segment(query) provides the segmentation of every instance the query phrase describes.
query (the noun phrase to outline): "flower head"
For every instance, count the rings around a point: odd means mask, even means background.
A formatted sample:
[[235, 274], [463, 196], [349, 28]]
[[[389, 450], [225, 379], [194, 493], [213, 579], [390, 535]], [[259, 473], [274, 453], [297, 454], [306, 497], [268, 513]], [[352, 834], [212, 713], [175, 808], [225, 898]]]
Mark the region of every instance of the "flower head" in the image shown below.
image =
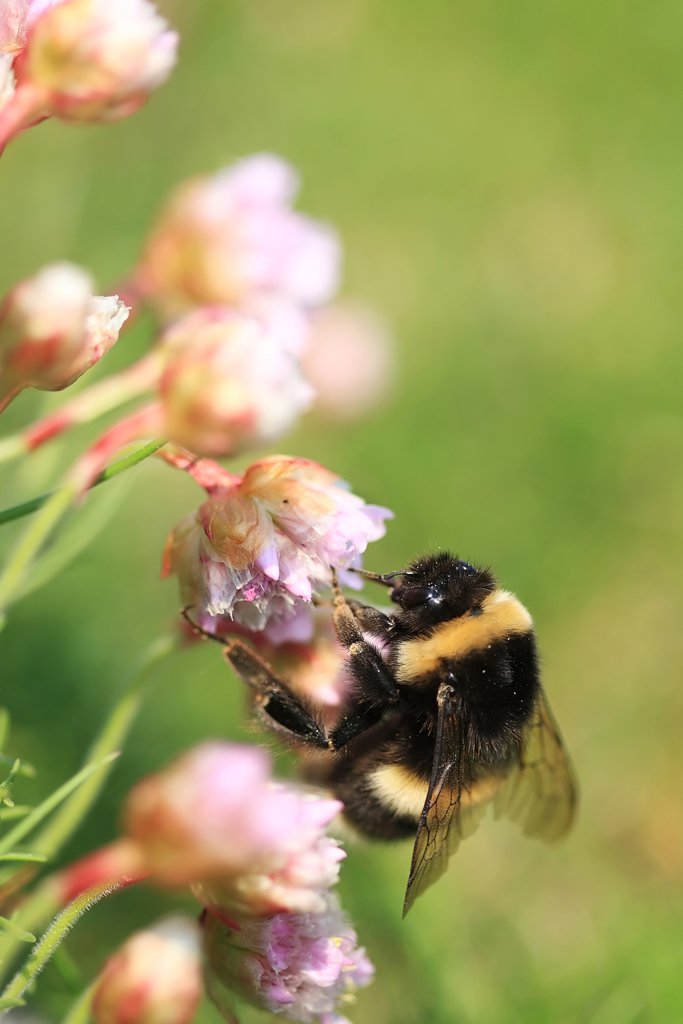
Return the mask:
[[324, 799], [302, 789], [270, 781], [268, 755], [254, 748], [208, 742], [185, 755], [160, 773], [138, 783], [126, 803], [124, 826], [128, 841], [136, 847], [140, 869], [165, 886], [191, 885], [204, 905], [220, 907], [239, 914], [262, 914], [285, 910], [317, 910], [323, 901], [321, 893], [337, 880], [340, 862], [344, 855], [338, 844], [325, 835], [325, 828], [342, 807], [337, 801]]
[[241, 922], [237, 931], [209, 913], [203, 920], [203, 942], [205, 951], [207, 988], [218, 1008], [229, 1020], [231, 1011], [230, 991], [262, 1009], [301, 1024], [323, 1023], [343, 1020], [335, 1016], [338, 1009], [353, 1001], [357, 989], [370, 983], [374, 970], [363, 949], [358, 947], [356, 934], [342, 913], [335, 897], [328, 893], [325, 910], [314, 914], [282, 914]]
[[389, 329], [372, 310], [345, 302], [312, 313], [309, 339], [302, 358], [302, 366], [316, 393], [316, 405], [329, 415], [339, 419], [353, 419], [371, 410], [386, 394], [390, 386], [393, 373], [393, 345]]
[[333, 230], [292, 210], [291, 205], [299, 186], [294, 169], [276, 156], [264, 154], [248, 158], [215, 174], [186, 182], [171, 196], [149, 238], [137, 275], [137, 285], [166, 319], [195, 306], [223, 303], [245, 307], [258, 296], [275, 296], [303, 306], [314, 306], [328, 300], [336, 291], [339, 273], [339, 244]]
[[296, 362], [258, 320], [222, 307], [209, 307], [187, 314], [162, 335], [161, 347], [166, 361], [159, 384], [164, 416], [164, 433], [175, 441], [203, 455], [227, 455], [269, 442], [283, 434], [312, 402], [313, 392], [301, 375]]
[[[254, 463], [237, 481], [212, 495], [173, 531], [167, 542], [164, 563], [165, 572], [178, 574], [183, 601], [203, 627], [216, 631], [227, 619], [253, 632], [272, 626], [282, 631], [282, 625], [290, 622], [297, 625], [297, 639], [304, 639], [296, 615], [302, 603], [310, 602], [316, 585], [330, 582], [330, 567], [342, 570], [358, 565], [368, 543], [385, 535], [384, 521], [392, 514], [385, 508], [369, 505], [350, 491], [338, 477], [320, 465], [304, 459], [273, 456]], [[348, 583], [357, 584], [350, 575]]]
[[112, 347], [130, 310], [115, 296], [91, 296], [92, 280], [81, 268], [67, 263], [58, 263], [46, 267], [33, 277], [18, 283], [6, 297], [0, 311], [0, 395], [5, 395], [5, 403], [23, 388], [30, 386], [45, 390], [61, 390], [69, 385], [94, 364]]
[[177, 38], [149, 0], [58, 0], [49, 4], [41, 0], [29, 7], [25, 27], [25, 42], [15, 61], [15, 71], [19, 88], [30, 87], [37, 104], [36, 113], [54, 114], [66, 120], [89, 121], [111, 121], [128, 115], [140, 107], [152, 91], [168, 77], [176, 58]]
[[92, 1000], [92, 1013], [96, 1024], [191, 1024], [203, 990], [200, 964], [199, 933], [196, 923], [183, 918], [167, 918], [153, 927], [135, 933], [109, 958], [95, 983]]

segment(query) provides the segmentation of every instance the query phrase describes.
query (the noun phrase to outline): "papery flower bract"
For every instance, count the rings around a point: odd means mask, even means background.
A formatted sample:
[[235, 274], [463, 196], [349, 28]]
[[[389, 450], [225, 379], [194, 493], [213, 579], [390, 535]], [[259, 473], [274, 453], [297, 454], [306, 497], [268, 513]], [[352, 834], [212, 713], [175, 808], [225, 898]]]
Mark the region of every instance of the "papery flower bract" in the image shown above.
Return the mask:
[[78, 267], [65, 262], [46, 266], [32, 278], [20, 282], [7, 294], [0, 310], [0, 407], [23, 388], [30, 386], [43, 390], [60, 390], [68, 386], [102, 357], [114, 344], [130, 310], [115, 296], [91, 296], [92, 282], [88, 274]]
[[159, 349], [167, 355], [160, 382], [166, 436], [202, 455], [231, 455], [274, 440], [292, 426], [298, 417], [312, 402], [313, 392], [301, 375], [296, 362], [255, 318], [242, 315], [224, 307], [210, 307], [194, 311], [178, 321], [163, 334]]
[[294, 168], [275, 156], [263, 154], [247, 158], [213, 175], [190, 180], [173, 192], [151, 233], [136, 275], [136, 286], [166, 319], [195, 306], [221, 303], [243, 306], [259, 295], [279, 296], [298, 305], [315, 306], [329, 300], [338, 288], [340, 245], [332, 229], [293, 211], [290, 206], [299, 186]]
[[316, 393], [316, 407], [328, 414], [340, 419], [353, 419], [366, 413], [386, 395], [392, 379], [394, 353], [391, 335], [385, 323], [372, 311], [356, 304], [344, 303], [316, 311], [311, 316], [309, 340], [302, 355], [302, 366]]
[[166, 79], [175, 63], [178, 38], [149, 0], [61, 0], [55, 3], [39, 3], [29, 10], [25, 43], [14, 64], [19, 93], [28, 86], [36, 98], [36, 113], [53, 114], [67, 120], [90, 121], [111, 121], [131, 114], [145, 102], [151, 91]]
[[12, 57], [6, 54], [0, 53], [0, 110], [10, 101], [15, 91], [15, 80], [12, 68]]
[[298, 787], [270, 782], [268, 756], [258, 749], [209, 742], [192, 750], [161, 772], [138, 783], [127, 800], [124, 819], [125, 840], [136, 847], [140, 870], [161, 884], [172, 886], [192, 885], [197, 896], [208, 906], [218, 905], [240, 914], [261, 914], [284, 910], [318, 910], [324, 901], [321, 892], [336, 882], [343, 851], [334, 840], [325, 835], [325, 829], [341, 808], [339, 801], [323, 798]]
[[109, 958], [94, 985], [92, 1000], [92, 1016], [97, 1024], [191, 1024], [203, 991], [198, 928], [195, 922], [177, 917], [163, 920], [153, 926], [135, 933]]
[[370, 983], [374, 970], [363, 949], [358, 947], [356, 934], [342, 913], [335, 897], [328, 893], [325, 909], [317, 914], [280, 914], [263, 918], [239, 922], [239, 930], [232, 929], [210, 913], [203, 918], [203, 942], [206, 963], [205, 974], [209, 995], [226, 1018], [232, 1019], [231, 992], [258, 1007], [299, 1024], [325, 1023], [342, 1019], [336, 1017], [337, 1010], [354, 1001], [356, 991]]
[[[330, 582], [330, 566], [342, 571], [357, 564], [368, 543], [385, 535], [384, 521], [392, 515], [386, 508], [367, 504], [349, 490], [337, 476], [320, 465], [305, 459], [274, 456], [255, 462], [234, 485], [208, 498], [194, 515], [186, 518], [170, 535], [165, 549], [164, 572], [178, 574], [183, 603], [193, 608], [193, 617], [206, 629], [216, 631], [226, 617], [238, 625], [253, 631], [263, 630], [272, 621], [285, 640], [287, 620], [293, 620], [302, 602], [310, 602], [315, 585]], [[359, 586], [359, 580], [349, 573], [345, 578], [350, 585]]]

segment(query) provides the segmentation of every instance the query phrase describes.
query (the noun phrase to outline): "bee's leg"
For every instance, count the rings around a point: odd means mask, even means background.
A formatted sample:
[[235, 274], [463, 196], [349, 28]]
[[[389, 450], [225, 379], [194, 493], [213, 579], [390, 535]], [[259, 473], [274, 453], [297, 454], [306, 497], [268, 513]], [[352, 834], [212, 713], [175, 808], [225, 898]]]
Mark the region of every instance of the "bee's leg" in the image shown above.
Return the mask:
[[354, 684], [346, 710], [331, 735], [332, 746], [337, 750], [356, 736], [378, 723], [385, 715], [388, 708], [397, 703], [400, 693], [392, 673], [379, 651], [365, 640], [360, 624], [339, 587], [336, 574], [333, 574], [333, 620], [338, 639], [348, 652], [348, 665]]
[[346, 602], [362, 631], [382, 639], [388, 638], [396, 627], [392, 616], [374, 607], [353, 599]]
[[235, 671], [253, 692], [255, 711], [258, 719], [271, 730], [286, 736], [293, 741], [323, 749], [330, 749], [331, 744], [310, 706], [290, 689], [287, 683], [280, 679], [268, 662], [261, 658], [243, 641], [235, 639], [225, 643], [224, 652], [226, 658]]

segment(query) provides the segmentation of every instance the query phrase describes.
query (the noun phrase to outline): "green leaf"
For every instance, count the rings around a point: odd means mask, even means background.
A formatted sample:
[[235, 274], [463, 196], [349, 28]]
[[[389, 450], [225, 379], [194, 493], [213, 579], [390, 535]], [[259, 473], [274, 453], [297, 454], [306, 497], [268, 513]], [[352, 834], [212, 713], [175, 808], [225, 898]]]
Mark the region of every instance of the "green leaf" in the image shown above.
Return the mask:
[[0, 1010], [7, 1010], [24, 1006], [26, 1001], [20, 998], [4, 997], [0, 997]]
[[0, 915], [0, 928], [21, 942], [33, 943], [37, 941], [36, 936], [18, 926], [12, 919]]
[[6, 805], [0, 808], [0, 824], [6, 821], [15, 820], [24, 817], [33, 809], [32, 805], [15, 805]]
[[82, 552], [102, 531], [119, 509], [133, 482], [131, 475], [122, 478], [104, 490], [90, 495], [85, 506], [72, 515], [53, 544], [34, 562], [31, 572], [15, 596], [16, 601], [24, 598], [38, 590], [60, 574], [69, 564], [77, 559]]
[[19, 851], [15, 851], [2, 854], [0, 854], [0, 862], [22, 862], [43, 863], [47, 861], [47, 857], [43, 854]]
[[3, 707], [4, 708], [0, 708], [0, 751], [4, 751], [5, 748], [8, 741], [11, 721], [9, 713], [7, 709]]
[[62, 803], [69, 795], [86, 781], [91, 775], [116, 758], [119, 753], [113, 753], [97, 761], [87, 765], [67, 781], [35, 808], [0, 840], [0, 856], [10, 851], [28, 835], [48, 814]]

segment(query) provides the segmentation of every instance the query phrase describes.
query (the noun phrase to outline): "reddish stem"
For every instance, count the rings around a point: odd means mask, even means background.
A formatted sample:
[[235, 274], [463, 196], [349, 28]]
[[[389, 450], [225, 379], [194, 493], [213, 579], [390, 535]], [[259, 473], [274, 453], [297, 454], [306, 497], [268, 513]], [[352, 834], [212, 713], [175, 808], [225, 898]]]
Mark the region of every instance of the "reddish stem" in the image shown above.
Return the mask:
[[26, 82], [18, 86], [14, 94], [0, 111], [0, 156], [9, 142], [22, 131], [46, 115], [44, 93], [32, 83]]
[[161, 403], [153, 403], [132, 413], [115, 424], [92, 445], [77, 462], [72, 472], [71, 478], [80, 494], [84, 494], [92, 485], [95, 479], [115, 454], [128, 444], [163, 432], [164, 420]]

